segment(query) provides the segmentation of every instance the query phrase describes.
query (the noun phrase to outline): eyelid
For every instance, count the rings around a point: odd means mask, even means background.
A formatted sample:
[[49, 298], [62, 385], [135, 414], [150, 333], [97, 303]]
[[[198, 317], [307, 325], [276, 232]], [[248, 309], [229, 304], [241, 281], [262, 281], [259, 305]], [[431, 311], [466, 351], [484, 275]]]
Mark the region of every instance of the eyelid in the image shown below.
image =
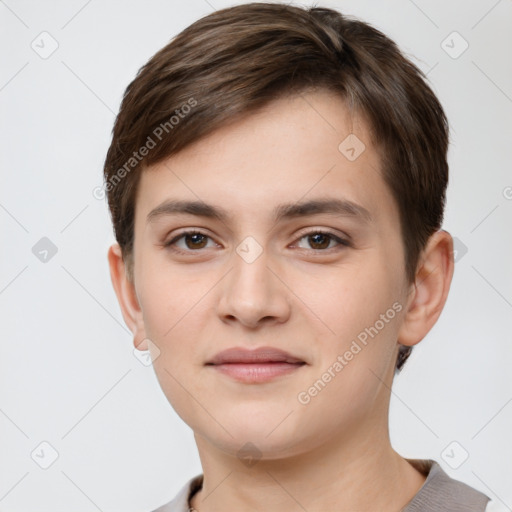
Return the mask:
[[[309, 235], [320, 234], [330, 236], [338, 245], [329, 249], [301, 249], [306, 251], [320, 254], [322, 253], [328, 253], [340, 246], [348, 247], [352, 247], [351, 237], [345, 234], [340, 235], [326, 228], [314, 228], [309, 227], [297, 235], [294, 242], [298, 242]], [[207, 233], [201, 228], [186, 228], [175, 235], [168, 241], [161, 244], [166, 248], [171, 248], [174, 252], [191, 254], [195, 252], [200, 253], [202, 249], [194, 250], [185, 250], [172, 248], [172, 245], [186, 235], [192, 235], [196, 234], [201, 235], [215, 242], [214, 238]]]
[[[174, 235], [170, 240], [163, 243], [162, 245], [165, 247], [169, 247], [183, 237], [187, 235], [192, 235], [196, 234], [201, 235], [210, 239], [214, 241], [214, 237], [210, 235], [202, 228], [184, 228], [184, 230]], [[186, 252], [194, 252], [192, 249]]]
[[309, 227], [304, 229], [304, 231], [299, 232], [298, 237], [297, 235], [297, 240], [305, 236], [313, 234], [323, 234], [331, 236], [334, 239], [341, 243], [342, 242], [349, 244], [352, 242], [351, 238], [348, 234], [335, 231], [328, 228], [320, 228], [322, 227], [314, 228]]

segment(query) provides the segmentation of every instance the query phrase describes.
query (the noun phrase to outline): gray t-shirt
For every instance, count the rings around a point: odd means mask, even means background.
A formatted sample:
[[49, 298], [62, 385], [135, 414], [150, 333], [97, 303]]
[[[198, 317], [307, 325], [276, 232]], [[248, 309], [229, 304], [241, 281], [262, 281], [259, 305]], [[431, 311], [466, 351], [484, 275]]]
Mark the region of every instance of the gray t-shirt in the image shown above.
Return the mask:
[[[490, 498], [464, 483], [450, 477], [435, 460], [428, 459], [407, 459], [410, 463], [427, 477], [423, 485], [409, 503], [400, 512], [485, 512]], [[187, 482], [172, 501], [160, 507], [152, 512], [191, 512], [190, 497], [201, 488], [203, 480], [203, 474], [194, 477]]]

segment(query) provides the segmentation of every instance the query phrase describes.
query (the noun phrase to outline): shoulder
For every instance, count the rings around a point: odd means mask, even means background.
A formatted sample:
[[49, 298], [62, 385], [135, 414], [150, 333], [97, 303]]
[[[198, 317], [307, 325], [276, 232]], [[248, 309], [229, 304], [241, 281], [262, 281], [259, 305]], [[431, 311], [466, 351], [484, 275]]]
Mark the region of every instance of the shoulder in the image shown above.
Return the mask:
[[494, 510], [486, 508], [490, 499], [485, 494], [462, 482], [452, 478], [446, 473], [436, 461], [429, 459], [424, 460], [414, 459], [407, 459], [410, 463], [427, 476], [426, 480], [418, 492], [401, 512], [440, 512], [448, 510], [452, 511], [469, 512], [491, 512]]
[[[445, 512], [449, 510], [455, 512], [509, 512], [508, 508], [495, 501], [490, 501], [489, 497], [466, 484], [450, 477], [435, 460], [427, 459], [406, 459], [428, 477], [418, 492], [401, 512]], [[180, 490], [173, 500], [157, 508], [152, 512], [191, 512], [189, 508], [189, 499], [202, 486], [203, 478], [202, 474], [190, 479]]]
[[197, 490], [201, 488], [203, 480], [203, 475], [201, 474], [190, 479], [180, 490], [173, 500], [161, 506], [152, 512], [190, 512], [189, 505], [189, 499]]

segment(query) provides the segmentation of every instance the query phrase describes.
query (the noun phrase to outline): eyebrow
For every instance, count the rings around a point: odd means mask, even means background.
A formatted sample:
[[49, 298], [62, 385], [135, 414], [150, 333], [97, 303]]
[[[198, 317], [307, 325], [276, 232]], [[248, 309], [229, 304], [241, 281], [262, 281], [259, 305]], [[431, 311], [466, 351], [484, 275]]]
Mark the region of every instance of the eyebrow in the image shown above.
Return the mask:
[[[281, 204], [274, 208], [273, 213], [274, 223], [283, 220], [319, 214], [333, 214], [355, 218], [366, 223], [372, 223], [373, 219], [369, 211], [361, 205], [345, 199], [315, 199], [302, 202]], [[152, 210], [147, 216], [146, 222], [150, 223], [163, 216], [167, 216], [181, 214], [188, 214], [208, 218], [215, 219], [225, 223], [229, 220], [230, 216], [227, 210], [219, 206], [212, 205], [201, 201], [166, 200]]]

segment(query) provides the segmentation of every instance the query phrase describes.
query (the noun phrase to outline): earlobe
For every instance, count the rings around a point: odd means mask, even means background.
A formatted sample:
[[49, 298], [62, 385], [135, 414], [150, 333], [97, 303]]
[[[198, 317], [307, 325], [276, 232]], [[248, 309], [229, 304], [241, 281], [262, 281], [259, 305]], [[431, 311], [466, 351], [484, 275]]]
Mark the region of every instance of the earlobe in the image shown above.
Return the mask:
[[439, 230], [431, 236], [422, 254], [415, 281], [411, 286], [408, 304], [398, 337], [398, 343], [408, 346], [416, 345], [427, 335], [438, 319], [446, 302], [454, 270], [453, 245], [453, 239], [447, 231]]
[[126, 324], [133, 334], [134, 338], [133, 342], [135, 347], [139, 350], [143, 351], [148, 349], [145, 330], [142, 313], [136, 293], [134, 283], [128, 279], [126, 269], [125, 262], [123, 258], [121, 249], [118, 243], [114, 243], [108, 250], [108, 260], [112, 284], [118, 300], [124, 320]]

